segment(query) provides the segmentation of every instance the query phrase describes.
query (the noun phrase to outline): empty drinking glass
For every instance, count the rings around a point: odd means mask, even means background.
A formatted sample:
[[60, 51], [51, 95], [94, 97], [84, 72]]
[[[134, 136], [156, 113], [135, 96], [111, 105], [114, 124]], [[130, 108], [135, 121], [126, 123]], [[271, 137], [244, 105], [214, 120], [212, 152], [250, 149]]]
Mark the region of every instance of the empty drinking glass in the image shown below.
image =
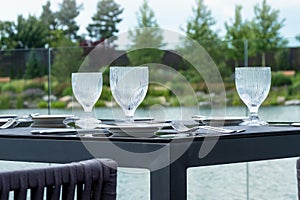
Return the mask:
[[110, 86], [113, 96], [115, 100], [123, 110], [125, 114], [125, 120], [128, 122], [134, 122], [134, 115], [135, 111], [145, 97], [148, 89], [149, 76], [148, 73], [148, 67], [110, 67]]
[[102, 90], [103, 81], [102, 77], [102, 73], [98, 72], [82, 72], [78, 73], [72, 73], [72, 87], [73, 93], [79, 104], [83, 107], [85, 114], [85, 116], [76, 122], [76, 125], [82, 128], [93, 128], [97, 126], [99, 122], [99, 121], [91, 116], [92, 109], [99, 98], [101, 94]]
[[240, 125], [258, 126], [263, 125], [267, 125], [268, 123], [259, 119], [258, 110], [263, 101], [265, 100], [269, 92], [271, 83], [271, 71], [270, 67], [236, 67], [235, 70], [235, 78], [236, 88], [239, 95], [242, 100], [248, 107], [250, 113], [249, 120], [245, 121]]

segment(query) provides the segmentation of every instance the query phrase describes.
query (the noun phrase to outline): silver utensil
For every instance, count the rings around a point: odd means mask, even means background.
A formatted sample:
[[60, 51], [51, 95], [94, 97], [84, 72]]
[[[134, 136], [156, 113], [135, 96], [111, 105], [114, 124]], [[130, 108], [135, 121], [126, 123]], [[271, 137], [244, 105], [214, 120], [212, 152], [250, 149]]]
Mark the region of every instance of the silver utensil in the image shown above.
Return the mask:
[[206, 130], [213, 131], [221, 133], [239, 133], [245, 131], [245, 129], [240, 129], [236, 130], [232, 129], [218, 127], [208, 126], [209, 125], [199, 126], [195, 126], [191, 128], [189, 128], [182, 123], [177, 121], [173, 121], [171, 124], [172, 127], [180, 133], [189, 132], [195, 132], [199, 129], [204, 129]]
[[14, 126], [14, 125], [16, 121], [16, 119], [15, 118], [11, 118], [9, 119], [8, 120], [8, 121], [2, 125], [1, 124], [0, 129], [6, 129], [11, 127]]

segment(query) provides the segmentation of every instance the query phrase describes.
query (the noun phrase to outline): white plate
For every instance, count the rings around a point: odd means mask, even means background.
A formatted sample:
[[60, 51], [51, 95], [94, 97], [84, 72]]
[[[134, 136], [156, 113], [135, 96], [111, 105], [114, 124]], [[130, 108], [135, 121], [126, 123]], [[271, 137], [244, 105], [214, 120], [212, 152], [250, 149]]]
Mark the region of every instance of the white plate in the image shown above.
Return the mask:
[[192, 117], [195, 121], [200, 122], [206, 124], [211, 124], [228, 125], [238, 125], [244, 121], [248, 119], [248, 117], [242, 116], [233, 116], [215, 117], [208, 117], [195, 115]]
[[40, 120], [38, 121], [45, 120], [63, 120], [68, 117], [73, 117], [73, 115], [36, 115], [31, 117], [33, 118], [31, 119], [36, 120]]
[[32, 118], [33, 122], [32, 127], [46, 127], [59, 128], [66, 127], [65, 123], [64, 125], [64, 120], [68, 117], [73, 117], [73, 115], [39, 115], [35, 116], [32, 116]]
[[127, 136], [134, 137], [152, 137], [155, 133], [156, 132], [162, 128], [162, 127], [169, 126], [169, 124], [163, 123], [138, 123], [130, 124], [123, 123], [119, 124], [110, 125], [104, 124], [100, 124], [99, 128], [106, 128], [113, 133], [114, 136], [124, 136], [129, 137]]
[[4, 115], [0, 115], [1, 120], [3, 118], [15, 118], [18, 116], [15, 114], [2, 114]]
[[31, 127], [40, 128], [63, 128], [68, 127], [63, 123], [55, 123], [51, 124], [45, 123], [36, 123], [34, 122], [31, 126]]
[[65, 129], [50, 129], [36, 130], [32, 130], [31, 133], [34, 134], [49, 135], [55, 134], [70, 135], [77, 134], [77, 130], [75, 129], [67, 129], [63, 128]]

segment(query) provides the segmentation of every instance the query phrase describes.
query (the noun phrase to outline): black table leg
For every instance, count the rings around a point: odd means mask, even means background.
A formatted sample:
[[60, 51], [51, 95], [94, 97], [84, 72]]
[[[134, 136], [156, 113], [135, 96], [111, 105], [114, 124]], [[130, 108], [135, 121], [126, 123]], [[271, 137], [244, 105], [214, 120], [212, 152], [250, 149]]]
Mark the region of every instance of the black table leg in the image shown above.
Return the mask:
[[154, 171], [150, 172], [150, 199], [153, 200], [169, 200], [171, 199], [170, 194], [170, 170], [169, 166], [168, 166], [161, 169]]
[[187, 173], [186, 168], [181, 165], [180, 164], [180, 163], [175, 161], [175, 162], [170, 165], [159, 170], [154, 171], [150, 173], [150, 179], [151, 185], [150, 192], [151, 200], [183, 200], [187, 199]]

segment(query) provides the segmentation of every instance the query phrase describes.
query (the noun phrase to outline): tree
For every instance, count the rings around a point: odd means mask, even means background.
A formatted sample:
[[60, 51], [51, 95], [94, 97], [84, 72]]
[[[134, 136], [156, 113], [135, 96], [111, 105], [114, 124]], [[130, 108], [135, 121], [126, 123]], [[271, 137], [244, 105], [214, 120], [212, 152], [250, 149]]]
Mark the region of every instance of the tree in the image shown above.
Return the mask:
[[38, 19], [30, 14], [26, 20], [22, 15], [18, 15], [16, 23], [7, 21], [0, 23], [0, 33], [1, 49], [25, 48], [44, 48], [47, 41], [47, 29], [45, 25]]
[[60, 83], [70, 82], [71, 74], [73, 72], [79, 71], [78, 70], [80, 66], [83, 61], [83, 49], [79, 47], [73, 42], [67, 38], [61, 38], [61, 40], [55, 45], [59, 47], [60, 48], [55, 48], [53, 52], [53, 56], [54, 58], [52, 66], [52, 74], [51, 74], [54, 79]]
[[117, 4], [112, 0], [102, 0], [98, 2], [97, 7], [97, 12], [92, 16], [93, 23], [89, 24], [87, 28], [88, 33], [91, 38], [101, 42], [108, 38], [111, 40], [107, 42], [109, 43], [113, 42], [116, 38], [115, 33], [118, 33], [119, 31], [116, 26], [116, 25], [122, 21], [123, 20], [119, 16], [123, 11], [118, 4]]
[[46, 4], [42, 6], [42, 14], [40, 15], [40, 19], [49, 29], [50, 30], [56, 30], [58, 25], [57, 17], [55, 12], [52, 12], [51, 7], [51, 2], [48, 0]]
[[46, 66], [42, 65], [39, 61], [35, 51], [33, 50], [31, 50], [29, 57], [29, 59], [26, 64], [26, 72], [25, 70], [24, 78], [30, 79], [32, 78], [39, 77], [43, 76], [47, 74], [47, 70]]
[[261, 7], [257, 3], [254, 7], [254, 13], [255, 15], [252, 23], [253, 29], [255, 33], [256, 38], [259, 39], [256, 43], [256, 49], [261, 53], [262, 59], [262, 66], [265, 66], [266, 62], [265, 61], [265, 55], [266, 51], [285, 46], [287, 44], [287, 40], [282, 37], [279, 32], [280, 30], [284, 25], [284, 23], [285, 19], [279, 19], [279, 10], [273, 10], [270, 8], [272, 7], [267, 4], [266, 0], [263, 0]]
[[204, 3], [204, 1], [202, 0], [196, 0], [196, 7], [193, 7], [192, 10], [194, 16], [189, 20], [188, 20], [185, 31], [187, 36], [191, 39], [196, 41], [202, 45], [208, 52], [208, 53], [212, 53], [213, 49], [213, 46], [211, 42], [215, 43], [218, 39], [218, 36], [216, 32], [212, 30], [212, 26], [216, 23], [213, 17], [212, 16], [211, 12]]
[[225, 23], [225, 27], [227, 32], [225, 38], [225, 39], [230, 41], [230, 45], [228, 45], [229, 50], [229, 54], [231, 58], [235, 59], [235, 67], [238, 66], [238, 60], [242, 59], [244, 55], [244, 41], [247, 40], [252, 39], [254, 38], [253, 34], [254, 34], [252, 30], [251, 31], [250, 22], [248, 21], [243, 21], [241, 13], [242, 7], [243, 6], [237, 5], [235, 8], [235, 18], [231, 20], [231, 25], [227, 22]]
[[12, 37], [17, 44], [14, 48], [44, 48], [46, 43], [47, 43], [47, 28], [44, 23], [43, 23], [38, 19], [35, 16], [29, 15], [27, 19], [25, 19], [22, 15], [18, 15], [17, 22], [14, 27], [14, 33], [12, 33]]
[[[216, 22], [212, 16], [211, 12], [204, 3], [204, 0], [196, 0], [196, 6], [192, 8], [193, 16], [187, 21], [186, 28], [182, 30], [185, 31], [188, 38], [182, 41], [184, 47], [179, 50], [185, 53], [190, 60], [196, 60], [205, 59], [205, 53], [207, 52], [209, 56], [213, 58], [214, 61], [223, 75], [231, 73], [225, 67], [225, 61], [224, 57], [225, 43], [222, 42], [218, 36], [217, 32], [212, 29]], [[194, 42], [196, 42], [202, 46], [206, 51], [202, 53], [202, 55], [193, 55]], [[192, 66], [188, 67], [191, 69]]]
[[[63, 34], [62, 31], [58, 30], [58, 25], [57, 14], [51, 10], [51, 4], [49, 0], [48, 0], [46, 4], [42, 6], [43, 11], [40, 17], [41, 22], [43, 22], [47, 28], [48, 32], [47, 33], [47, 40], [48, 46], [51, 46], [53, 43], [61, 38]], [[58, 36], [58, 33], [60, 33], [62, 34]]]
[[147, 0], [144, 1], [137, 14], [137, 18], [138, 24], [136, 30], [129, 30], [129, 38], [133, 44], [129, 47], [131, 51], [127, 53], [127, 55], [132, 65], [139, 65], [147, 63], [154, 63], [161, 62], [162, 56], [163, 58], [164, 52], [160, 48], [164, 46], [162, 32], [159, 28], [158, 24], [156, 21], [155, 16], [153, 10], [149, 6]]
[[17, 42], [12, 38], [14, 38], [16, 33], [15, 32], [15, 26], [14, 22], [6, 21], [1, 21], [0, 24], [0, 49], [3, 50], [8, 49], [12, 49], [16, 47], [17, 46]]
[[77, 6], [76, 1], [77, 0], [62, 0], [64, 1], [60, 4], [59, 5], [59, 11], [57, 12], [57, 16], [59, 23], [59, 27], [69, 39], [74, 40], [78, 40], [79, 38], [79, 36], [77, 34], [78, 29], [79, 31], [79, 27], [76, 22], [75, 19], [80, 13], [80, 11], [83, 7], [83, 5], [81, 4]]

